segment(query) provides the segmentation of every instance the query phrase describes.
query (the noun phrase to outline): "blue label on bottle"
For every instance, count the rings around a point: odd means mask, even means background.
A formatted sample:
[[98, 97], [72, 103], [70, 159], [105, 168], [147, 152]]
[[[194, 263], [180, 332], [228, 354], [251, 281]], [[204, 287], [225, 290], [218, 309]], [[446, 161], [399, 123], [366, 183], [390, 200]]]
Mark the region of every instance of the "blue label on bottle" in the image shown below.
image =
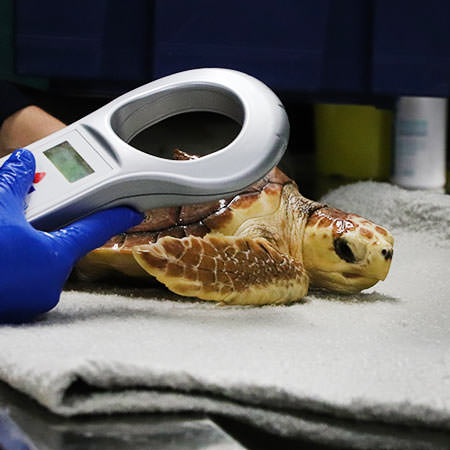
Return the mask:
[[427, 136], [428, 132], [427, 127], [428, 129], [428, 124], [426, 120], [401, 120], [401, 119], [397, 121], [397, 133], [404, 136]]

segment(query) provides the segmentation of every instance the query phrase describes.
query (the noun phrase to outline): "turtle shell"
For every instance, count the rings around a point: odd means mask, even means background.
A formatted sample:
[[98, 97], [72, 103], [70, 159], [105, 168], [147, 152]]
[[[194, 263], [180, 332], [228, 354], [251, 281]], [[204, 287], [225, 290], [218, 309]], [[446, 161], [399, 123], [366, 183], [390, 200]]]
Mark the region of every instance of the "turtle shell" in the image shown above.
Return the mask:
[[[234, 235], [242, 223], [249, 219], [273, 214], [280, 206], [282, 189], [285, 184], [294, 182], [278, 169], [274, 168], [263, 178], [233, 197], [217, 201], [173, 207], [153, 209], [146, 212], [144, 221], [126, 232], [115, 236], [108, 241], [101, 247], [91, 252], [79, 261], [76, 267], [75, 273], [80, 279], [93, 280], [118, 273], [130, 277], [150, 278], [148, 274], [137, 264], [132, 254], [132, 247], [154, 243], [160, 238], [166, 236], [181, 238], [192, 235], [202, 237], [209, 233], [218, 233], [228, 236]], [[190, 159], [197, 158], [175, 149], [174, 159]]]
[[[237, 195], [223, 200], [193, 205], [148, 210], [144, 222], [124, 233], [114, 237], [103, 246], [89, 253], [77, 265], [78, 275], [89, 280], [122, 274], [128, 277], [145, 279], [145, 283], [157, 280], [177, 294], [233, 304], [253, 304], [284, 303], [299, 299], [306, 295], [309, 284], [341, 292], [356, 292], [367, 287], [386, 277], [392, 255], [392, 238], [387, 231], [366, 220], [307, 199], [300, 194], [295, 183], [276, 168], [260, 180]], [[175, 155], [179, 160], [191, 157], [179, 151]]]
[[[235, 196], [220, 200], [174, 207], [159, 208], [146, 211], [144, 221], [140, 224], [119, 235], [115, 236], [106, 243], [102, 248], [112, 248], [126, 252], [135, 246], [156, 242], [160, 237], [169, 236], [181, 238], [191, 235], [202, 237], [213, 231], [228, 235], [234, 234], [236, 222], [241, 222], [243, 210], [247, 210], [246, 216], [255, 217], [269, 213], [278, 208], [282, 185], [294, 182], [276, 167], [264, 177]], [[198, 157], [184, 153], [180, 150], [174, 150], [174, 159], [193, 159]], [[270, 197], [260, 205], [263, 195]], [[258, 209], [252, 213], [251, 209]], [[234, 217], [237, 213], [240, 217]]]

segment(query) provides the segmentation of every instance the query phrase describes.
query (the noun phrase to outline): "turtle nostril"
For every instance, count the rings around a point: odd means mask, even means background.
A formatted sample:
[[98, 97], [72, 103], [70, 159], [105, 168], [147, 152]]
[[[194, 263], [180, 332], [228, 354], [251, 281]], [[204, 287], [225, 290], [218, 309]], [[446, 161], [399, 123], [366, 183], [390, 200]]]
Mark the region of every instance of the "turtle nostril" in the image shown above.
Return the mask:
[[391, 249], [383, 249], [382, 252], [383, 257], [384, 255], [385, 260], [388, 260], [392, 258], [393, 254], [393, 250]]

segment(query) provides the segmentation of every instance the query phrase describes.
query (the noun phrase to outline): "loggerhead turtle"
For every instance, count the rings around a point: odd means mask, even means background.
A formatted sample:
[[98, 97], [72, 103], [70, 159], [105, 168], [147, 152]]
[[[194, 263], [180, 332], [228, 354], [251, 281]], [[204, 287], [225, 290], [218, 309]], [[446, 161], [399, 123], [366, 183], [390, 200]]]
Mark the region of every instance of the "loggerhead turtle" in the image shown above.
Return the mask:
[[[222, 302], [228, 304], [254, 304], [287, 303], [300, 299], [307, 294], [309, 285], [338, 292], [351, 293], [370, 287], [387, 276], [393, 253], [393, 237], [386, 229], [354, 214], [350, 214], [304, 198], [299, 192], [296, 183], [275, 167], [269, 174], [240, 194], [228, 199], [200, 204], [149, 210], [141, 224], [111, 239], [103, 246], [90, 253], [78, 263], [77, 272], [84, 279], [94, 280], [118, 272], [131, 277], [154, 277], [177, 294]], [[196, 158], [177, 149], [174, 155], [176, 159]]]

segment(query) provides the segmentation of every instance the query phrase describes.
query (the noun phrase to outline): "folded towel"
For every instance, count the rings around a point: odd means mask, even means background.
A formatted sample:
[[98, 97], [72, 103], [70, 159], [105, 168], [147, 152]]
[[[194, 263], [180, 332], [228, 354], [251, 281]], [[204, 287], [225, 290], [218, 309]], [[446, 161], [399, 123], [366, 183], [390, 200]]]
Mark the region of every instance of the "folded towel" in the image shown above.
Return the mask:
[[324, 198], [328, 204], [363, 215], [389, 228], [395, 237], [394, 257], [390, 273], [386, 281], [361, 294], [346, 296], [315, 291], [302, 301], [289, 306], [231, 307], [180, 298], [161, 289], [76, 285], [72, 290], [64, 292], [57, 308], [35, 323], [25, 325], [0, 327], [0, 379], [31, 396], [55, 413], [63, 415], [153, 411], [201, 411], [232, 416], [285, 436], [297, 436], [338, 446], [350, 445], [354, 448], [373, 448], [383, 442], [384, 448], [439, 448], [440, 439], [432, 442], [422, 433], [413, 441], [406, 439], [407, 432], [388, 435], [382, 431], [382, 424], [415, 426], [450, 431], [450, 282], [447, 269], [450, 258], [450, 197], [435, 193], [406, 191], [387, 184], [364, 182], [340, 188]]

